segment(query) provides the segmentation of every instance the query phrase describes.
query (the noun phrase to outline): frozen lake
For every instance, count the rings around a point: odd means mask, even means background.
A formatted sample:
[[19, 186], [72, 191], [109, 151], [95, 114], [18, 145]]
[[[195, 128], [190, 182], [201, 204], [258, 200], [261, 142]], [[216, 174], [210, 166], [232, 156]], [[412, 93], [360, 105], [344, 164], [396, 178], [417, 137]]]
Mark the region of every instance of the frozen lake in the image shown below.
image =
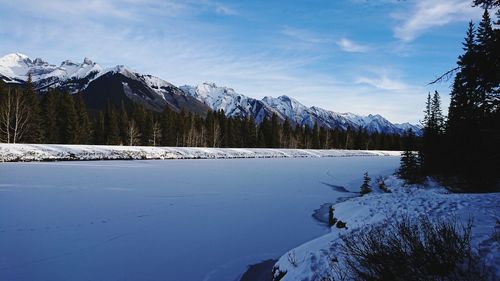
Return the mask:
[[345, 157], [323, 158], [203, 160], [54, 162], [50, 163], [0, 163], [0, 280], [76, 281], [83, 280], [152, 280], [191, 281], [202, 280], [229, 281], [238, 280], [248, 265], [270, 258], [277, 258], [288, 250], [327, 232], [327, 228], [312, 218], [312, 212], [325, 203], [331, 202], [347, 194], [334, 191], [328, 184], [345, 186], [348, 190], [358, 191], [363, 172], [367, 171], [372, 175], [393, 173], [399, 163], [399, 157]]

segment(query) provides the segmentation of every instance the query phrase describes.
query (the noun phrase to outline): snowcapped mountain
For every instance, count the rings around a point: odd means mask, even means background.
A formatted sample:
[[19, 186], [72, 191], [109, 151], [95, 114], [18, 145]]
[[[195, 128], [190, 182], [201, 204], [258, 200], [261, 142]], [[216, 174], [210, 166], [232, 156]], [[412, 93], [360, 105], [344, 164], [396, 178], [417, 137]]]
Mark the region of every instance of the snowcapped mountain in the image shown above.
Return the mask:
[[227, 116], [245, 118], [250, 117], [254, 118], [257, 123], [261, 123], [264, 118], [271, 118], [274, 112], [275, 113], [281, 116], [280, 112], [275, 110], [262, 101], [257, 99], [252, 98], [236, 93], [232, 88], [222, 87], [218, 87], [213, 83], [203, 83], [194, 87], [187, 85], [181, 86], [180, 89], [186, 94], [202, 102], [213, 110], [216, 111], [223, 110]]
[[378, 114], [374, 115], [363, 116], [350, 113], [339, 113], [327, 110], [317, 107], [307, 107], [295, 99], [284, 95], [274, 98], [269, 96], [265, 97], [261, 100], [254, 99], [241, 94], [236, 93], [233, 89], [225, 87], [218, 87], [212, 83], [203, 83], [195, 87], [191, 86], [180, 86], [181, 90], [205, 104], [215, 111], [222, 110], [229, 116], [236, 117], [244, 117], [251, 116], [255, 118], [257, 122], [261, 122], [264, 116], [270, 118], [275, 112], [280, 120], [288, 119], [294, 124], [305, 126], [313, 127], [316, 122], [320, 126], [333, 129], [339, 128], [344, 130], [348, 128], [357, 129], [361, 128], [371, 132], [398, 134], [403, 134], [410, 128], [417, 134], [421, 134], [421, 127], [407, 123], [401, 124], [393, 124]]
[[421, 127], [407, 123], [401, 124], [393, 124], [378, 114], [374, 115], [363, 116], [350, 113], [339, 113], [316, 107], [308, 107], [293, 98], [283, 95], [276, 98], [267, 96], [260, 100], [243, 95], [228, 87], [219, 87], [213, 83], [203, 83], [196, 86], [186, 86], [177, 87], [168, 82], [157, 77], [138, 73], [125, 66], [121, 65], [110, 68], [104, 68], [86, 57], [81, 64], [67, 60], [58, 65], [51, 64], [39, 58], [32, 59], [23, 54], [15, 53], [0, 58], [0, 79], [9, 84], [25, 84], [30, 76], [36, 89], [42, 92], [47, 91], [51, 88], [82, 94], [89, 108], [94, 109], [104, 109], [108, 103], [118, 105], [122, 102], [128, 104], [139, 103], [152, 110], [161, 111], [167, 106], [178, 112], [183, 109], [203, 115], [209, 110], [219, 111], [223, 109], [227, 116], [244, 118], [253, 117], [257, 123], [276, 114], [281, 121], [288, 119], [294, 124], [312, 127], [316, 123], [326, 128], [355, 129], [361, 128], [371, 132], [402, 134], [410, 128], [414, 130], [417, 134], [421, 134]]
[[0, 75], [6, 78], [6, 82], [16, 82], [21, 83], [27, 80], [30, 74], [38, 89], [44, 89], [50, 87], [58, 87], [64, 85], [70, 86], [71, 90], [79, 88], [77, 84], [73, 85], [71, 84], [82, 79], [93, 79], [98, 73], [102, 72], [102, 68], [97, 64], [86, 57], [82, 63], [77, 63], [67, 60], [62, 62], [60, 66], [53, 65], [39, 58], [32, 60], [24, 54], [14, 53], [16, 54], [10, 54], [0, 58]]
[[105, 69], [86, 57], [81, 64], [67, 60], [62, 62], [59, 66], [51, 64], [39, 58], [33, 60], [24, 54], [14, 53], [0, 58], [0, 79], [7, 83], [16, 84], [25, 84], [30, 74], [35, 88], [43, 92], [53, 88], [74, 93], [82, 93], [88, 107], [94, 109], [104, 109], [109, 102], [118, 106], [123, 100], [126, 104], [139, 103], [152, 110], [161, 111], [167, 106], [178, 112], [182, 109], [204, 115], [210, 108], [192, 97], [186, 95], [177, 87], [159, 78], [149, 75], [143, 75], [135, 72], [125, 66], [121, 65]]

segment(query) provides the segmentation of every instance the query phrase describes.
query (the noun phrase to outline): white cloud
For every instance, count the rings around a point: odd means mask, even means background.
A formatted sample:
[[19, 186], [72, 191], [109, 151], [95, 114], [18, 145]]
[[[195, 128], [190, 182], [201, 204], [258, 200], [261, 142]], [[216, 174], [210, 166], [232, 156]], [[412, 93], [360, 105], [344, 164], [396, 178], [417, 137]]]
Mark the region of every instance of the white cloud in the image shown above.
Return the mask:
[[316, 34], [308, 30], [304, 29], [295, 28], [287, 26], [286, 26], [281, 29], [280, 33], [289, 37], [296, 40], [302, 41], [307, 43], [316, 44], [326, 43], [330, 42], [330, 39], [326, 37], [319, 35]]
[[217, 14], [229, 16], [232, 16], [237, 15], [237, 12], [234, 10], [226, 6], [220, 4], [216, 4], [215, 10]]
[[357, 84], [365, 84], [370, 85], [378, 89], [385, 90], [404, 90], [409, 88], [409, 86], [397, 79], [394, 79], [385, 75], [381, 75], [383, 76], [375, 77], [360, 77], [355, 80], [356, 85]]
[[[60, 0], [35, 1], [31, 6], [26, 1], [20, 4], [1, 0], [2, 5], [14, 11], [0, 26], [0, 55], [12, 52], [22, 52], [34, 57], [41, 57], [56, 64], [65, 59], [80, 60], [86, 55], [104, 66], [124, 64], [139, 72], [155, 75], [176, 85], [195, 84], [206, 81], [232, 87], [243, 94], [258, 98], [267, 95], [277, 96], [287, 94], [310, 106], [315, 105], [328, 109], [343, 112], [349, 111], [362, 114], [379, 113], [394, 122], [417, 121], [422, 109], [415, 107], [423, 98], [409, 89], [412, 85], [405, 85], [399, 77], [384, 73], [373, 72], [364, 73], [353, 69], [340, 70], [337, 78], [332, 78], [334, 70], [325, 74], [306, 68], [318, 60], [318, 52], [301, 52], [279, 53], [262, 49], [242, 50], [231, 44], [233, 39], [221, 26], [199, 22], [195, 16], [202, 12], [217, 13], [215, 2], [196, 0], [189, 1], [125, 0], [132, 4], [123, 6], [116, 0], [97, 0], [80, 14], [77, 5], [86, 5], [84, 0], [76, 0], [67, 6]], [[336, 42], [331, 38], [303, 29], [285, 27], [281, 33], [295, 40], [294, 45], [301, 43], [306, 45], [326, 47]], [[359, 73], [366, 74], [354, 79], [346, 79], [346, 73]], [[391, 81], [388, 77], [397, 77], [396, 81]], [[204, 3], [201, 7], [192, 3]], [[64, 7], [55, 7], [59, 3]], [[56, 11], [48, 8], [54, 6]]]
[[337, 44], [343, 51], [348, 52], [356, 53], [360, 53], [368, 51], [368, 47], [354, 42], [346, 38], [342, 38], [336, 42]]
[[471, 0], [420, 0], [415, 2], [410, 11], [409, 11], [392, 15], [399, 20], [398, 24], [394, 29], [394, 36], [399, 39], [406, 42], [412, 41], [422, 34], [433, 28], [443, 26], [455, 22], [465, 22], [479, 17], [481, 12], [480, 9], [471, 7]]

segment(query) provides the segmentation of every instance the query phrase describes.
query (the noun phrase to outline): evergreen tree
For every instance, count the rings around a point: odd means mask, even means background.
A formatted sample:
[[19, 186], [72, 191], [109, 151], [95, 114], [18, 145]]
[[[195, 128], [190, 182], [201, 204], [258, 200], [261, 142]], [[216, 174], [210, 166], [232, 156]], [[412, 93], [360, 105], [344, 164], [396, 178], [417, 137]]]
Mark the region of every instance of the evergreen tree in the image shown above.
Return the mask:
[[54, 90], [49, 90], [45, 96], [43, 100], [43, 108], [42, 113], [44, 125], [43, 126], [45, 130], [45, 141], [48, 143], [59, 143], [59, 135], [58, 112], [58, 107], [60, 96], [61, 95]]
[[496, 8], [500, 7], [500, 0], [473, 0], [473, 5], [476, 6], [480, 6], [486, 9], [491, 8]]
[[91, 139], [92, 132], [91, 124], [86, 107], [85, 103], [81, 94], [75, 94], [74, 98], [75, 102], [75, 108], [77, 116], [77, 127], [78, 129], [76, 137], [76, 143], [85, 144], [90, 143]]
[[142, 130], [141, 135], [142, 133], [142, 145], [146, 145], [145, 146], [153, 144], [154, 132], [154, 125], [155, 121], [152, 115], [151, 111], [146, 111], [144, 120], [142, 126], [141, 125]]
[[245, 146], [251, 148], [253, 148], [257, 146], [258, 142], [258, 135], [257, 128], [255, 122], [255, 120], [251, 117], [249, 117], [245, 119], [245, 135], [244, 139], [246, 140]]
[[279, 123], [277, 114], [275, 113], [273, 113], [271, 120], [271, 147], [275, 148], [279, 148], [280, 146], [280, 142], [281, 136], [280, 127], [281, 127]]
[[260, 133], [262, 134], [262, 138], [259, 142], [262, 148], [263, 147], [272, 147], [273, 142], [272, 139], [272, 127], [268, 119], [266, 118], [264, 118], [260, 125]]
[[477, 56], [474, 24], [470, 21], [464, 44], [464, 54], [460, 56], [458, 62], [459, 70], [455, 77], [451, 93], [451, 98], [448, 116], [448, 128], [451, 134], [458, 134], [474, 127], [477, 108], [479, 98], [476, 91], [478, 87], [477, 75]]
[[447, 153], [447, 163], [445, 167], [453, 170], [457, 169], [462, 171], [471, 170], [471, 164], [478, 154], [479, 144], [479, 126], [482, 116], [480, 108], [481, 104], [481, 96], [478, 92], [477, 45], [475, 39], [474, 25], [470, 21], [464, 44], [464, 54], [460, 56], [458, 62], [459, 70], [456, 75], [452, 88], [447, 127], [447, 137], [450, 141], [446, 147]]
[[114, 106], [108, 103], [108, 106], [106, 111], [105, 120], [105, 126], [104, 124], [105, 132], [106, 144], [111, 145], [117, 145], [121, 143], [120, 134], [118, 123], [118, 119]]
[[405, 148], [400, 161], [400, 166], [396, 174], [408, 184], [414, 184], [422, 182], [420, 162], [418, 158], [416, 153], [412, 150], [414, 146], [415, 136], [412, 130], [410, 128], [407, 133], [406, 139]]
[[315, 149], [319, 149], [320, 147], [320, 140], [319, 131], [319, 127], [317, 123], [315, 123], [313, 127], [312, 134], [312, 148]]
[[24, 141], [30, 143], [44, 143], [45, 141], [43, 127], [43, 121], [42, 110], [40, 104], [40, 99], [34, 88], [32, 81], [32, 77], [29, 73], [26, 86], [24, 95], [25, 95], [26, 102], [29, 108], [29, 120], [27, 126], [26, 132], [24, 137]]
[[68, 144], [72, 144], [77, 143], [79, 130], [78, 125], [78, 118], [73, 98], [67, 91], [61, 95], [59, 108], [58, 113], [59, 141], [59, 143]]
[[118, 123], [120, 140], [120, 144], [128, 144], [127, 140], [128, 140], [129, 115], [124, 102], [123, 103], [123, 99], [120, 106], [120, 112], [118, 118]]
[[478, 79], [478, 90], [477, 88], [479, 98], [478, 105], [483, 119], [492, 109], [495, 98], [493, 91], [498, 82], [496, 79], [497, 66], [495, 60], [495, 54], [500, 51], [495, 50], [495, 33], [492, 27], [488, 10], [484, 9], [483, 16], [477, 30], [477, 57]]
[[437, 134], [440, 134], [444, 132], [445, 124], [444, 115], [443, 117], [441, 106], [441, 99], [439, 93], [435, 90], [432, 100], [431, 109], [432, 127], [433, 131]]
[[363, 182], [360, 188], [360, 194], [363, 195], [364, 195], [371, 192], [372, 190], [370, 184], [371, 178], [369, 177], [367, 172], [364, 173]]
[[283, 140], [283, 144], [282, 146], [287, 148], [291, 148], [292, 131], [292, 127], [288, 118], [284, 120], [283, 127], [283, 134], [282, 138]]
[[431, 97], [430, 93], [428, 94], [423, 125], [423, 146], [419, 157], [426, 172], [431, 173], [440, 168], [442, 157], [443, 159], [442, 150], [442, 139], [444, 131], [444, 120], [441, 109], [439, 93], [436, 90], [432, 98]]
[[103, 112], [99, 111], [97, 115], [96, 119], [94, 123], [94, 130], [93, 128], [94, 136], [94, 144], [106, 144], [105, 122], [105, 118]]

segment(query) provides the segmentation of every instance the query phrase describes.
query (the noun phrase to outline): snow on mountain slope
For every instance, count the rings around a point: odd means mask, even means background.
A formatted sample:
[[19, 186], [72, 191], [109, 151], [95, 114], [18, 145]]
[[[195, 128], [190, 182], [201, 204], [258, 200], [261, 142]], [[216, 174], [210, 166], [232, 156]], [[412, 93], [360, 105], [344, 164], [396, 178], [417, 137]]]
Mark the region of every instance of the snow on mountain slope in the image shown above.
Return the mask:
[[67, 60], [57, 66], [49, 63], [39, 58], [33, 60], [24, 54], [14, 53], [0, 58], [0, 79], [7, 83], [25, 84], [30, 74], [36, 90], [45, 91], [51, 88], [55, 88], [73, 93], [80, 92], [84, 94], [84, 98], [91, 108], [98, 109], [104, 108], [109, 100], [118, 104], [125, 98], [133, 102], [142, 104], [148, 108], [157, 111], [161, 111], [167, 106], [178, 112], [183, 108], [189, 111], [204, 115], [209, 108], [215, 111], [223, 110], [227, 116], [245, 118], [252, 117], [258, 123], [276, 114], [281, 122], [288, 118], [293, 124], [311, 127], [315, 124], [332, 129], [364, 129], [370, 132], [397, 134], [404, 134], [410, 127], [417, 135], [421, 135], [421, 127], [407, 123], [401, 124], [393, 124], [378, 114], [374, 115], [363, 116], [350, 113], [339, 113], [316, 107], [308, 107], [293, 98], [283, 95], [276, 98], [268, 96], [260, 100], [243, 95], [228, 87], [219, 87], [212, 83], [203, 83], [196, 86], [186, 86], [177, 87], [166, 81], [154, 76], [141, 74], [133, 71], [122, 64], [111, 68], [103, 68], [86, 57], [81, 64]]
[[95, 109], [104, 109], [109, 102], [119, 106], [122, 101], [131, 101], [135, 103], [139, 103], [152, 110], [161, 111], [167, 106], [178, 112], [183, 108], [189, 111], [204, 115], [209, 108], [193, 98], [187, 96], [175, 86], [155, 76], [141, 74], [133, 71], [125, 66], [121, 65], [109, 68], [104, 68], [86, 57], [82, 63], [76, 63], [68, 60], [64, 61], [58, 66], [50, 64], [39, 58], [32, 60], [28, 56], [16, 53], [7, 55], [0, 59], [0, 78], [9, 83], [24, 84], [31, 74], [34, 88], [42, 92], [54, 88], [74, 93], [81, 92], [89, 107]]
[[295, 99], [284, 95], [275, 98], [270, 96], [266, 96], [261, 100], [254, 99], [238, 93], [231, 88], [225, 87], [219, 87], [212, 83], [203, 83], [194, 87], [186, 85], [180, 87], [182, 91], [202, 102], [215, 111], [223, 110], [227, 116], [238, 117], [245, 117], [252, 116], [259, 124], [265, 117], [270, 118], [275, 112], [281, 121], [288, 119], [294, 124], [298, 124], [304, 126], [313, 127], [316, 123], [320, 126], [332, 129], [336, 128], [344, 130], [348, 128], [357, 129], [361, 128], [371, 132], [398, 134], [404, 134], [410, 127], [417, 135], [421, 134], [421, 128], [417, 126], [406, 123], [401, 125], [393, 124], [386, 119], [379, 115], [373, 115], [363, 116], [350, 113], [338, 113], [317, 107], [307, 107]]
[[420, 127], [406, 123], [401, 125], [393, 124], [378, 114], [374, 115], [363, 116], [350, 113], [339, 113], [327, 110], [317, 107], [307, 107], [296, 100], [287, 96], [280, 96], [276, 98], [270, 97], [263, 98], [263, 102], [276, 110], [289, 119], [297, 124], [313, 127], [316, 122], [319, 126], [323, 126], [331, 129], [336, 128], [344, 130], [348, 128], [357, 129], [361, 128], [371, 132], [397, 134], [404, 134], [410, 128], [419, 135], [422, 132]]
[[60, 66], [53, 65], [39, 58], [32, 60], [24, 54], [14, 53], [0, 58], [0, 74], [11, 79], [16, 80], [26, 81], [30, 74], [33, 82], [40, 88], [57, 83], [61, 83], [68, 80], [85, 78], [93, 73], [101, 72], [103, 68], [86, 57], [82, 63], [77, 63], [67, 60], [62, 62]]
[[251, 98], [241, 94], [236, 93], [232, 88], [224, 87], [218, 87], [213, 83], [203, 83], [194, 87], [186, 85], [179, 88], [188, 95], [202, 102], [215, 111], [223, 110], [227, 116], [244, 118], [253, 117], [259, 124], [265, 117], [270, 118], [275, 113], [281, 116], [281, 114], [265, 104], [265, 103], [259, 100]]

